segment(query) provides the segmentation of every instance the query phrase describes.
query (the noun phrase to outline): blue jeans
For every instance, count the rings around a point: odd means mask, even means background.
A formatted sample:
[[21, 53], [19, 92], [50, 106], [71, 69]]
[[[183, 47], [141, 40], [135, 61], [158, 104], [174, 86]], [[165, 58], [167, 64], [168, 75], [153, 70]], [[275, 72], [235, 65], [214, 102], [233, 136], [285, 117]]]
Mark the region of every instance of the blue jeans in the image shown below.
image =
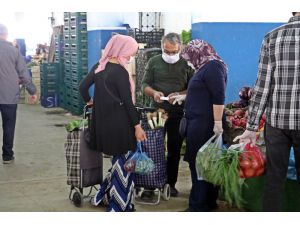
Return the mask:
[[12, 158], [14, 154], [13, 149], [12, 151], [13, 147], [15, 128], [16, 120], [17, 104], [0, 104], [0, 110], [2, 119], [3, 137], [3, 144], [2, 149], [3, 151], [2, 156], [3, 160], [8, 160]]
[[191, 162], [189, 162], [190, 172], [191, 170], [192, 184], [192, 188], [190, 192], [189, 201], [189, 211], [194, 212], [207, 212], [212, 210], [216, 208], [218, 206], [217, 205], [216, 201], [218, 197], [219, 187], [212, 184], [203, 180], [198, 180], [197, 178], [197, 174], [195, 165], [195, 161]]

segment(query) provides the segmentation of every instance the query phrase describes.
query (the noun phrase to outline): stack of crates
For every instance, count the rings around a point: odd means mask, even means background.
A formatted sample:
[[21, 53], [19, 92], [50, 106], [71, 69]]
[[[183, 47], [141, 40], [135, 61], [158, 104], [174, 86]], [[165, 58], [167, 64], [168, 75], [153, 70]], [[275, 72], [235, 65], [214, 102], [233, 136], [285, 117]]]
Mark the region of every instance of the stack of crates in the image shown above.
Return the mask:
[[42, 63], [40, 67], [40, 76], [41, 96], [41, 105], [44, 107], [48, 108], [57, 107], [58, 105], [58, 90], [59, 78], [61, 74], [60, 64], [58, 63]]
[[63, 34], [55, 34], [54, 37], [55, 45], [55, 49], [54, 62], [59, 64], [60, 69], [61, 73], [59, 74], [62, 75], [58, 77], [58, 95], [59, 103], [58, 103], [60, 107], [65, 108], [65, 96], [64, 77], [64, 41]]
[[88, 71], [88, 56], [87, 31], [87, 27], [86, 12], [65, 12], [64, 15], [64, 60], [65, 69], [64, 67], [65, 75], [64, 79], [65, 87], [65, 108], [73, 113], [73, 114], [78, 115], [82, 114], [84, 103], [79, 91], [79, 84], [82, 79], [87, 75]]

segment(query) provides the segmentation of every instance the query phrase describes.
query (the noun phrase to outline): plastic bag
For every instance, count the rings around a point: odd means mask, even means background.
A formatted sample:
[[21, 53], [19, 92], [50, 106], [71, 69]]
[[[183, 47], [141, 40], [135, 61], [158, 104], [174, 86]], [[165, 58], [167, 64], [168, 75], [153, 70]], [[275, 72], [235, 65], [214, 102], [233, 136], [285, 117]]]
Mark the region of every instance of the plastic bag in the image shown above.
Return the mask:
[[295, 166], [295, 161], [294, 150], [292, 147], [291, 149], [289, 161], [288, 171], [287, 174], [287, 178], [293, 180], [297, 180], [297, 172]]
[[141, 146], [141, 142], [137, 142], [137, 147], [135, 152], [132, 157], [127, 160], [124, 165], [124, 169], [128, 172], [134, 172], [138, 174], [144, 175], [149, 173], [152, 172], [155, 166], [153, 160], [148, 157], [146, 153], [142, 152]]
[[203, 180], [212, 170], [213, 163], [221, 156], [223, 149], [223, 144], [222, 135], [214, 135], [199, 149], [196, 158], [196, 169], [198, 180]]
[[261, 150], [257, 145], [251, 146], [249, 142], [245, 145], [240, 145], [243, 150], [239, 155], [239, 174], [240, 178], [250, 178], [260, 176], [264, 174], [265, 170], [266, 160], [264, 155]]

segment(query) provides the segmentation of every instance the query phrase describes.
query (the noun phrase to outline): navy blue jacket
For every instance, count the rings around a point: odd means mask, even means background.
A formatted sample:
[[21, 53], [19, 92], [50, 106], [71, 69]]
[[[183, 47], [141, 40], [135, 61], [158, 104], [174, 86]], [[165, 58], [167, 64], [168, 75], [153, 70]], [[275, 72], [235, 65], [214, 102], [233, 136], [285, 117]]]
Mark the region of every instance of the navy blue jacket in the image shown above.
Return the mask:
[[194, 160], [199, 149], [213, 134], [214, 119], [213, 114], [213, 105], [223, 105], [225, 102], [225, 92], [227, 80], [227, 72], [222, 63], [216, 60], [212, 60], [205, 65], [193, 76], [188, 85], [188, 90], [185, 105], [187, 124], [187, 149], [185, 157], [185, 160], [190, 161]]

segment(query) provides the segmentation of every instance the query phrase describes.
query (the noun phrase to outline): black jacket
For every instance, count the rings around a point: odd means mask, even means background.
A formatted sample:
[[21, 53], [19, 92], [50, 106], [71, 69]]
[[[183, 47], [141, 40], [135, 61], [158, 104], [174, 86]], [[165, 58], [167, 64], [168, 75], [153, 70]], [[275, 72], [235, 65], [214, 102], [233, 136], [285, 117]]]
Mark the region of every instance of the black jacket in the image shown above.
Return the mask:
[[97, 149], [106, 154], [113, 155], [124, 154], [131, 150], [135, 150], [136, 144], [135, 131], [134, 126], [139, 123], [139, 117], [132, 101], [130, 89], [130, 85], [128, 77], [128, 73], [126, 69], [120, 65], [108, 62], [104, 71], [95, 74], [94, 70], [98, 67], [98, 63], [93, 67], [86, 78], [82, 80], [79, 88], [84, 101], [88, 102], [90, 98], [88, 91], [89, 87], [94, 83], [95, 85], [93, 101], [93, 105], [91, 133], [94, 138]]

